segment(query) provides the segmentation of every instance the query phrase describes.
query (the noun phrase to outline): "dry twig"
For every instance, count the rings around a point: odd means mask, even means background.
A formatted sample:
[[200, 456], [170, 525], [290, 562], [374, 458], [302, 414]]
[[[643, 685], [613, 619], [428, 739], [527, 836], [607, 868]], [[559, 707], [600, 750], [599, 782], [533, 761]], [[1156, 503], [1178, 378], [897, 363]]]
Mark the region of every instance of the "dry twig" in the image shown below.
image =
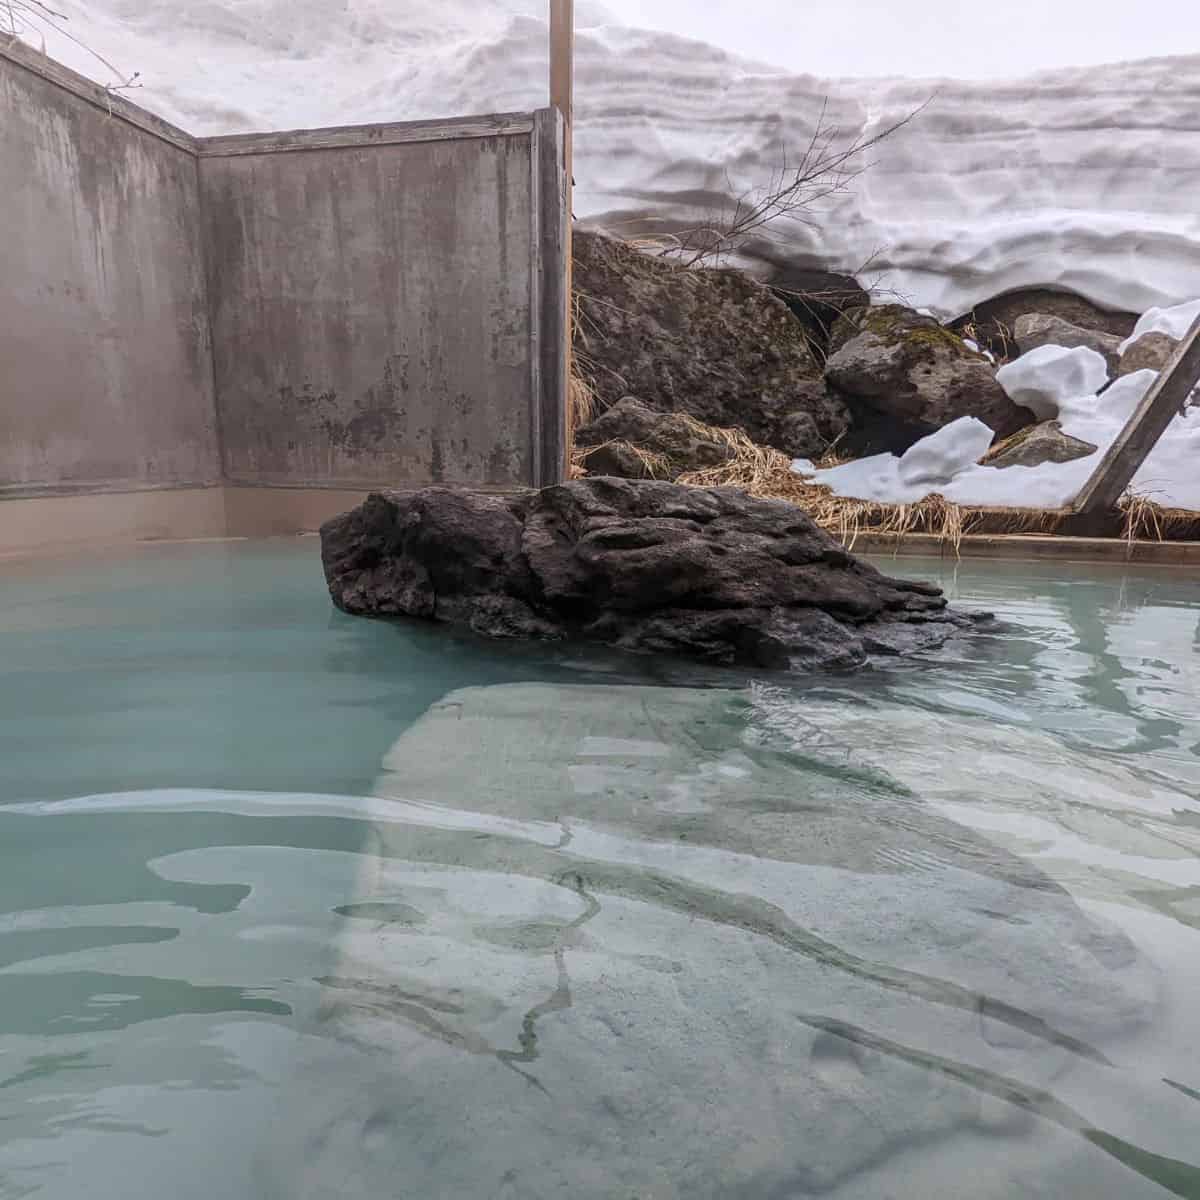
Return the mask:
[[41, 51], [45, 54], [45, 35], [48, 31], [61, 36], [80, 48], [105, 67], [114, 76], [114, 81], [104, 85], [109, 94], [141, 87], [140, 72], [125, 74], [100, 53], [76, 37], [64, 27], [69, 19], [67, 15], [53, 8], [42, 0], [0, 0], [0, 36], [12, 41], [18, 38], [27, 39], [32, 35], [38, 36]]
[[[797, 163], [790, 162], [786, 149], [782, 151], [780, 165], [765, 184], [744, 191], [700, 226], [674, 234], [642, 239], [647, 248], [657, 249], [660, 254], [677, 256], [687, 267], [711, 262], [714, 266], [752, 237], [771, 237], [774, 225], [784, 219], [811, 226], [817, 224], [813, 212], [826, 199], [846, 192], [872, 165], [864, 156], [914, 120], [930, 104], [932, 97], [907, 115], [875, 134], [860, 134], [844, 142], [840, 128], [830, 122], [826, 98], [811, 136]], [[725, 177], [730, 194], [735, 191], [728, 170]]]

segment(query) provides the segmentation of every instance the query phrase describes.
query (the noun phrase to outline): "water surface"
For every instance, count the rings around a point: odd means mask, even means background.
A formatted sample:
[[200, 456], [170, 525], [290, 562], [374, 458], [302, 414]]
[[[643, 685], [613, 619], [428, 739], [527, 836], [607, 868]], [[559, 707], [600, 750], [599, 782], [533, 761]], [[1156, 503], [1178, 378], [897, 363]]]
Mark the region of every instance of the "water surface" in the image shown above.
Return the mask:
[[744, 675], [576, 648], [492, 645], [431, 628], [346, 619], [327, 603], [314, 540], [151, 547], [114, 555], [0, 563], [0, 1197], [656, 1197], [1200, 1196], [1200, 650], [1200, 587], [1184, 572], [900, 561], [889, 569], [939, 579], [958, 602], [998, 613], [996, 632], [923, 659], [806, 680]]

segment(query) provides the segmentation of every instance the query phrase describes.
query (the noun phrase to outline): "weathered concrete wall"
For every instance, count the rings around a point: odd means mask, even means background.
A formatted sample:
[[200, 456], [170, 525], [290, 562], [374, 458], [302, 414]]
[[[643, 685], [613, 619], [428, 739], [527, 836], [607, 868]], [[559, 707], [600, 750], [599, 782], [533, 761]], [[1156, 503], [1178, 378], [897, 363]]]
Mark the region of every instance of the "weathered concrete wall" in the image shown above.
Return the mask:
[[561, 155], [561, 132], [553, 113], [289, 134], [209, 139], [200, 143], [200, 172], [225, 478], [236, 483], [354, 487], [442, 482], [501, 488], [550, 482], [560, 477], [565, 361], [561, 293], [555, 299], [552, 280], [563, 273], [561, 193], [553, 184], [554, 155]]
[[189, 137], [15, 43], [0, 52], [0, 496], [213, 483], [220, 473], [203, 266], [196, 161]]
[[[554, 112], [197, 140], [21, 45], [4, 43], [0, 56], [0, 499], [237, 485], [363, 489], [440, 481], [486, 487], [538, 486], [561, 479], [565, 461], [566, 331], [566, 206], [561, 118]], [[224, 501], [179, 506], [182, 537], [210, 528]], [[111, 509], [112, 523], [128, 510], [131, 528], [171, 536], [140, 503]], [[278, 520], [297, 519], [286, 504]]]

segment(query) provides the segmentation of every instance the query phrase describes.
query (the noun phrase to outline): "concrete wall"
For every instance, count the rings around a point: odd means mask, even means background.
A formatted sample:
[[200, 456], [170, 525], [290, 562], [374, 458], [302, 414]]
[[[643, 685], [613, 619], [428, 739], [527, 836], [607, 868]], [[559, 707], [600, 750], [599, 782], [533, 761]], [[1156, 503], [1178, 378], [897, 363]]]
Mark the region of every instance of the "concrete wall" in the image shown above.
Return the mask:
[[58, 69], [70, 87], [56, 81], [54, 64], [15, 43], [0, 58], [0, 496], [209, 484], [220, 476], [195, 157], [188, 136]]
[[561, 429], [550, 427], [562, 394], [556, 361], [543, 387], [543, 331], [552, 345], [565, 342], [563, 320], [541, 314], [543, 271], [562, 272], [553, 236], [560, 222], [540, 211], [541, 166], [562, 150], [557, 127], [525, 114], [465, 120], [206, 140], [200, 143], [200, 172], [225, 478], [236, 483], [348, 486], [443, 482], [502, 488], [559, 478], [552, 459], [562, 456]]
[[[173, 519], [159, 522], [148, 498], [93, 513], [108, 533], [125, 523], [131, 536], [208, 536], [234, 512], [257, 527], [307, 523], [325, 502], [295, 500], [305, 488], [349, 489], [445, 482], [491, 488], [546, 485], [563, 477], [566, 450], [566, 204], [562, 121], [554, 112], [197, 140], [18, 43], [0, 45], [0, 499], [228, 487], [236, 501], [188, 495], [158, 508]], [[21, 509], [0, 507], [0, 552], [27, 547], [40, 517], [24, 502]], [[74, 539], [81, 510], [59, 503], [40, 510], [61, 528], [46, 541]], [[292, 498], [263, 506], [242, 489], [255, 486], [290, 488]]]

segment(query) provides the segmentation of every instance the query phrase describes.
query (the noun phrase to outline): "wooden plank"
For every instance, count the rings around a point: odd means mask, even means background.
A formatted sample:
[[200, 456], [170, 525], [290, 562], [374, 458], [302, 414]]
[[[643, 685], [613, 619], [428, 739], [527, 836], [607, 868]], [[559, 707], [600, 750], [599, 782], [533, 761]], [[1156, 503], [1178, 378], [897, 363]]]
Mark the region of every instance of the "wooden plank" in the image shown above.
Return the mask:
[[198, 152], [201, 157], [225, 157], [340, 148], [370, 147], [447, 140], [528, 135], [532, 132], [534, 120], [532, 113], [504, 113], [435, 120], [216, 136], [198, 140]]
[[183, 130], [130, 102], [114, 89], [106, 88], [73, 71], [14, 37], [0, 34], [0, 58], [26, 70], [61, 88], [121, 121], [189, 153], [196, 154], [196, 139]]
[[1078, 514], [1098, 514], [1114, 509], [1144, 461], [1176, 415], [1181, 411], [1200, 379], [1200, 318], [1197, 318], [1158, 377], [1075, 500], [1071, 510]]
[[1122, 538], [1066, 537], [1057, 535], [963, 535], [956, 554], [954, 545], [937, 535], [909, 533], [898, 538], [894, 535], [862, 533], [854, 537], [851, 549], [859, 556], [982, 559], [1094, 564], [1200, 567], [1200, 542], [1190, 541], [1175, 542], [1129, 541]]

